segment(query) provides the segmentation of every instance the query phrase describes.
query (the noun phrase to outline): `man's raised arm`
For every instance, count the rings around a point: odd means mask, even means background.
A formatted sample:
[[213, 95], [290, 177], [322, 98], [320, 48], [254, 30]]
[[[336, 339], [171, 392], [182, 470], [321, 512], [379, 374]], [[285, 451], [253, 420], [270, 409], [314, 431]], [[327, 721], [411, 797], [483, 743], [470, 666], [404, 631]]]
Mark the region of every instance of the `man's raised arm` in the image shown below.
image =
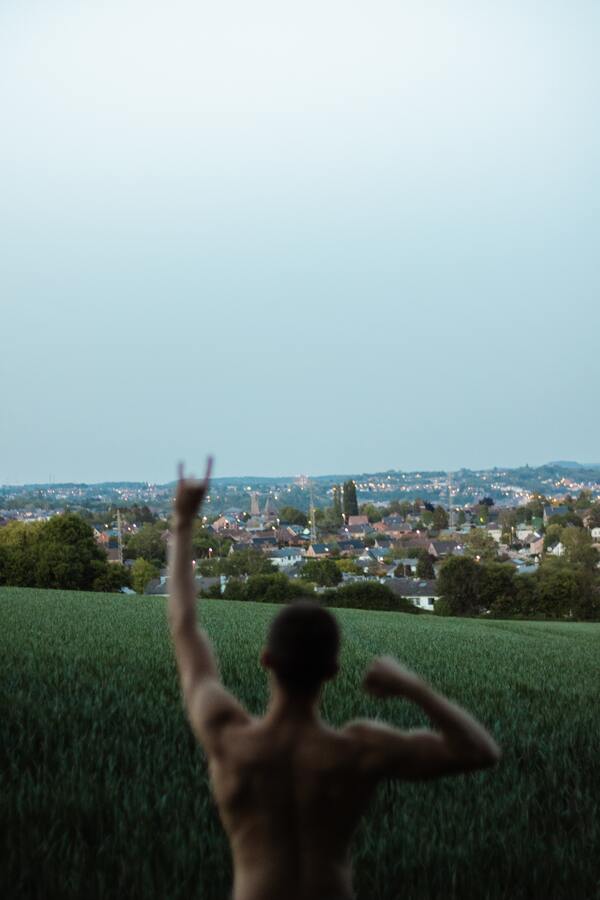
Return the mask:
[[192, 563], [192, 537], [194, 521], [208, 490], [212, 461], [209, 457], [204, 481], [197, 481], [192, 478], [185, 478], [181, 466], [173, 513], [173, 535], [170, 558], [168, 616], [173, 640], [184, 700], [192, 726], [200, 741], [210, 750], [214, 748], [223, 727], [233, 721], [246, 721], [248, 716], [240, 705], [221, 685], [218, 671], [208, 636], [196, 624], [196, 591]]
[[372, 721], [349, 723], [345, 730], [359, 741], [365, 768], [374, 774], [412, 779], [428, 778], [454, 773], [466, 772], [491, 766], [499, 761], [501, 753], [494, 739], [485, 728], [463, 709], [438, 693], [414, 673], [406, 669], [389, 657], [375, 659], [365, 677], [364, 689], [375, 697], [401, 697], [419, 704], [437, 730], [419, 729], [404, 731]]

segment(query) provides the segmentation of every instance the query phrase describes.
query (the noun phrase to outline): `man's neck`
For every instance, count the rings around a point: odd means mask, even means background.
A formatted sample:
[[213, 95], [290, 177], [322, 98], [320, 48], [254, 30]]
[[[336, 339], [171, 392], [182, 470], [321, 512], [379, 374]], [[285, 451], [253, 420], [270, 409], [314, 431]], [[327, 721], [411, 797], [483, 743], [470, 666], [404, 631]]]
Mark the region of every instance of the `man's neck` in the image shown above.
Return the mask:
[[300, 694], [290, 694], [274, 681], [271, 681], [271, 696], [267, 708], [265, 718], [271, 721], [293, 720], [295, 721], [316, 722], [320, 721], [319, 706], [320, 692], [308, 695]]

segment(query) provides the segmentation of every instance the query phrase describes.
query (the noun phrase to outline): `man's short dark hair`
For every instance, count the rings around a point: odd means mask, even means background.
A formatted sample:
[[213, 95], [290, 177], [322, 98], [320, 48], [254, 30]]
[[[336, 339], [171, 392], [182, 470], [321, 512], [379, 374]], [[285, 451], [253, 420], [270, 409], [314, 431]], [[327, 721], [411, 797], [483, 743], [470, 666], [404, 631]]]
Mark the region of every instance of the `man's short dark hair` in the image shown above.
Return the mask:
[[269, 629], [266, 648], [269, 655], [270, 666], [285, 689], [295, 693], [309, 693], [315, 691], [322, 681], [332, 677], [337, 669], [337, 659], [340, 642], [340, 630], [335, 618], [326, 610], [311, 601], [296, 601], [283, 609], [272, 622]]

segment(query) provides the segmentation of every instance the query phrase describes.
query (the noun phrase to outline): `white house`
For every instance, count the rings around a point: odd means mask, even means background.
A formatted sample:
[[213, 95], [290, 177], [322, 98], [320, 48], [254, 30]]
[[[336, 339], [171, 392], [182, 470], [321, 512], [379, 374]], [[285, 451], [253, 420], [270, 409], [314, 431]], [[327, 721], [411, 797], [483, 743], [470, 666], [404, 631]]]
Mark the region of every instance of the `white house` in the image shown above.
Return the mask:
[[501, 526], [496, 523], [491, 523], [486, 526], [486, 530], [489, 535], [498, 543], [500, 542], [502, 535], [502, 530]]
[[303, 554], [301, 549], [297, 547], [286, 547], [271, 552], [269, 559], [273, 565], [280, 569], [285, 569], [295, 565], [303, 560]]
[[385, 582], [395, 593], [409, 600], [413, 605], [426, 610], [433, 611], [435, 600], [439, 598], [439, 592], [435, 580], [431, 580], [403, 577], [405, 578], [388, 578]]

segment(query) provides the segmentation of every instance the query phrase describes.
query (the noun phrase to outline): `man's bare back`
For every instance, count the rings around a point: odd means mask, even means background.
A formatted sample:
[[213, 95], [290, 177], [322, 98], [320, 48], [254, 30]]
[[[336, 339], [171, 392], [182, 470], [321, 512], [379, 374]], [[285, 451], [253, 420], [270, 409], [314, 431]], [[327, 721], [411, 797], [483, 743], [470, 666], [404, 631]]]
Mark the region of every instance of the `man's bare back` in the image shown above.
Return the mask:
[[359, 772], [359, 761], [356, 743], [350, 735], [335, 732], [318, 722], [290, 721], [266, 718], [231, 728], [220, 753], [213, 754], [209, 763], [212, 787], [231, 846], [235, 870], [234, 897], [238, 900], [261, 900], [268, 898], [347, 898], [352, 896], [348, 849], [354, 829], [368, 803], [375, 784], [375, 779]]
[[[501, 756], [493, 738], [472, 717], [391, 658], [375, 659], [365, 677], [362, 687], [374, 697], [403, 697], [419, 704], [439, 730], [416, 730], [405, 732], [370, 720], [351, 722], [338, 732], [321, 721], [318, 710], [321, 684], [337, 672], [336, 624], [329, 614], [310, 603], [284, 610], [275, 622], [261, 660], [270, 673], [271, 698], [264, 718], [251, 717], [221, 683], [206, 634], [197, 629], [191, 559], [191, 525], [208, 487], [209, 470], [203, 483], [181, 477], [176, 498], [169, 615], [184, 696], [191, 726], [207, 754], [212, 788], [231, 847], [234, 865], [234, 900], [341, 900], [352, 897], [349, 847], [356, 825], [366, 809], [378, 782], [383, 778], [422, 779], [492, 766]], [[302, 628], [310, 638], [309, 651], [298, 657]]]

